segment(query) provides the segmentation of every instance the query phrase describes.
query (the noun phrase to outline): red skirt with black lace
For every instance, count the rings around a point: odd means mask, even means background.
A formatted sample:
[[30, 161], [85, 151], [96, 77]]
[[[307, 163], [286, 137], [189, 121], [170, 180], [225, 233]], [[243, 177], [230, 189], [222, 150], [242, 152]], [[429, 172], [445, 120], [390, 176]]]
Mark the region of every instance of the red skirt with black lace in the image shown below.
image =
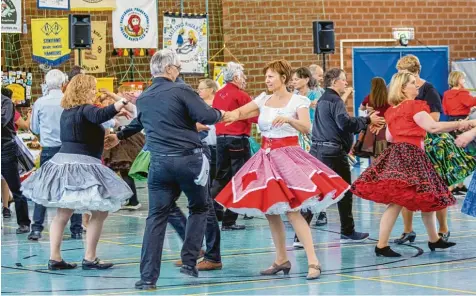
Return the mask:
[[455, 204], [456, 200], [449, 191], [447, 186], [435, 170], [430, 160], [422, 149], [414, 145], [406, 143], [395, 143], [385, 150], [368, 169], [364, 171], [356, 181], [351, 185], [351, 190], [356, 196], [379, 203], [386, 204], [398, 204], [412, 211], [417, 211], [428, 212], [440, 210]]
[[263, 138], [262, 148], [240, 169], [215, 199], [219, 203], [233, 212], [251, 215], [267, 214], [271, 215], [282, 214], [290, 211], [307, 210], [318, 212], [339, 201], [350, 186], [339, 176], [333, 171], [299, 146], [298, 137], [288, 137], [279, 139], [269, 139]]

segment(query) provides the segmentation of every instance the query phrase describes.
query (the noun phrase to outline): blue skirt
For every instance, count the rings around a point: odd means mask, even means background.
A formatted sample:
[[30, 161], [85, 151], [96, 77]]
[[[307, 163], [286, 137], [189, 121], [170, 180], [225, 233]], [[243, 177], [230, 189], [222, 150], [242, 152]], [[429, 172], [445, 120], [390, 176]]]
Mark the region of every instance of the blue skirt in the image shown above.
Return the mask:
[[462, 208], [462, 213], [475, 217], [476, 217], [476, 173], [473, 177], [469, 186], [468, 192], [464, 200]]

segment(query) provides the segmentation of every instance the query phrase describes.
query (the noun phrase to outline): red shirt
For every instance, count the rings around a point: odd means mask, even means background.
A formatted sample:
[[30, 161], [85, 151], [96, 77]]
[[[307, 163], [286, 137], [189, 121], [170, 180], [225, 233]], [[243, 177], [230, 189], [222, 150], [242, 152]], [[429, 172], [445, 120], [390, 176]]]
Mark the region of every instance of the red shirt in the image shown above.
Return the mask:
[[[227, 83], [223, 88], [218, 91], [215, 95], [212, 106], [214, 108], [225, 111], [232, 111], [252, 101], [251, 97], [237, 86], [232, 83]], [[226, 126], [225, 123], [218, 123], [214, 126], [216, 126], [216, 135], [250, 135], [252, 123], [257, 122], [257, 117], [244, 120], [238, 121]]]
[[384, 116], [385, 113], [390, 106], [389, 104], [386, 104], [380, 107], [376, 108], [373, 107], [370, 103], [370, 97], [368, 94], [364, 99], [362, 103], [363, 106], [368, 106], [373, 108], [374, 110], [379, 112], [378, 116]]
[[14, 130], [17, 131], [18, 131], [18, 127], [16, 123], [16, 121], [17, 121], [21, 118], [21, 114], [17, 111], [15, 109], [14, 118]]
[[398, 106], [389, 108], [385, 114], [385, 119], [387, 123], [389, 131], [393, 138], [393, 143], [408, 143], [413, 144], [421, 148], [422, 147], [422, 143], [426, 135], [426, 131], [418, 125], [413, 119], [414, 115], [422, 111], [430, 113], [429, 105], [425, 101], [415, 100], [401, 102]]
[[458, 90], [449, 90], [444, 93], [443, 100], [443, 109], [445, 114], [451, 116], [465, 116], [469, 115], [471, 107], [476, 106], [476, 98], [470, 95], [469, 91], [462, 89]]

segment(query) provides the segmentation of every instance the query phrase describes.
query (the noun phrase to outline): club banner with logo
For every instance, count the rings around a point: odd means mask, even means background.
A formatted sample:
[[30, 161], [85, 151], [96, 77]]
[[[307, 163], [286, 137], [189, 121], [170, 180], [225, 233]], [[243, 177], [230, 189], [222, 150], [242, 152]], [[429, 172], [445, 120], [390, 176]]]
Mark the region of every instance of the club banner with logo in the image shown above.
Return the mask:
[[[81, 50], [82, 59], [81, 60], [81, 65], [87, 73], [101, 73], [106, 71], [105, 63], [106, 59], [106, 40], [107, 36], [106, 33], [107, 21], [91, 21], [91, 29], [92, 45], [91, 49], [87, 49]], [[77, 54], [75, 56], [75, 64], [79, 66], [79, 58]]]
[[1, 33], [22, 33], [22, 26], [21, 22], [22, 12], [21, 0], [2, 0], [1, 17]]
[[69, 48], [68, 40], [69, 36], [68, 23], [68, 18], [47, 18], [43, 19], [31, 19], [31, 29], [33, 53], [32, 57], [34, 61], [52, 66], [56, 66], [61, 64], [69, 59], [71, 50]]
[[70, 0], [71, 10], [74, 11], [111, 11], [116, 9], [116, 1], [114, 0]]
[[219, 85], [221, 87], [225, 84], [224, 79], [224, 71], [226, 68], [226, 63], [215, 63], [214, 65], [213, 78]]
[[37, 0], [37, 7], [40, 9], [63, 10], [70, 10], [70, 0]]
[[158, 21], [157, 10], [158, 8], [156, 0], [116, 0], [116, 9], [113, 13], [113, 42], [114, 48], [158, 48]]
[[208, 56], [208, 40], [207, 17], [205, 14], [199, 15], [173, 13], [167, 12], [164, 14], [163, 43], [163, 48], [170, 48], [176, 51], [180, 58], [182, 66], [182, 73], [187, 74], [203, 74], [207, 72]]

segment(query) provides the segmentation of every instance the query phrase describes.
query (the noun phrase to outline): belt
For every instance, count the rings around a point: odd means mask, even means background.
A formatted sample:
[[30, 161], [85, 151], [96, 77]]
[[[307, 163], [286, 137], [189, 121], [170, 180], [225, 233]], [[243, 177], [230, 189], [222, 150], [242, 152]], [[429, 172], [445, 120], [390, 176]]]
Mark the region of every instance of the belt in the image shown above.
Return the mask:
[[284, 147], [291, 146], [299, 146], [299, 138], [296, 136], [290, 136], [292, 137], [276, 138], [270, 138], [262, 137], [262, 148], [268, 150], [272, 150]]
[[315, 145], [320, 146], [336, 148], [342, 149], [343, 146], [339, 144], [331, 142], [315, 142]]
[[247, 139], [250, 137], [247, 135], [217, 135], [217, 138], [236, 138], [241, 139], [245, 138]]
[[163, 154], [153, 154], [162, 157], [174, 157], [187, 156], [201, 153], [203, 152], [203, 148], [196, 148], [196, 149], [184, 151], [184, 152], [175, 153]]

